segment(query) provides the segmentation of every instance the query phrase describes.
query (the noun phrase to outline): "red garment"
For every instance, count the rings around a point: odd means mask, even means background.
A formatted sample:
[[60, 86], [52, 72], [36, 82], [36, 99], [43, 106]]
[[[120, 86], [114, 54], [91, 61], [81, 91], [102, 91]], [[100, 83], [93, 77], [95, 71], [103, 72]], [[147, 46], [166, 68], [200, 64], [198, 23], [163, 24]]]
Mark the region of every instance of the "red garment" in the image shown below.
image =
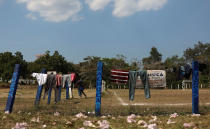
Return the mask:
[[56, 86], [61, 86], [62, 79], [62, 75], [58, 74], [56, 76]]
[[127, 83], [128, 82], [128, 78], [129, 72], [130, 71], [126, 70], [112, 69], [111, 72], [111, 80], [112, 82], [121, 83]]
[[75, 80], [76, 76], [76, 75], [77, 74], [73, 73], [69, 76], [71, 76], [71, 82], [73, 82]]

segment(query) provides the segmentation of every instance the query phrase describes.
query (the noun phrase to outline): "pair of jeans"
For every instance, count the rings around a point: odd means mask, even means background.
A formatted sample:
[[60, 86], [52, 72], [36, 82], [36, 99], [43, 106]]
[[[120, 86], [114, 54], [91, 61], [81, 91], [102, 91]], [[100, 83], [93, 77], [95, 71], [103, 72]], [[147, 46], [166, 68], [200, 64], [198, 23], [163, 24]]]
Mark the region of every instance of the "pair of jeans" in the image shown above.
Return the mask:
[[129, 100], [133, 100], [132, 101], [134, 100], [135, 91], [136, 81], [138, 76], [140, 76], [141, 79], [144, 86], [145, 99], [146, 97], [147, 99], [150, 98], [150, 88], [149, 84], [148, 79], [147, 71], [130, 71], [129, 74]]

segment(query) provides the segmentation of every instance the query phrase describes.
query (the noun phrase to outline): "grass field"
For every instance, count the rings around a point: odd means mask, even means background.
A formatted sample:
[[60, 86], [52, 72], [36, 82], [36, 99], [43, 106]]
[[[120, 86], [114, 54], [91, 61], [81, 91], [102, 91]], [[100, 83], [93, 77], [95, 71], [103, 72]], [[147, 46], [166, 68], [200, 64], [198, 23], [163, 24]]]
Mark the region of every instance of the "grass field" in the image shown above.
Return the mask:
[[[14, 127], [17, 122], [25, 122], [28, 124], [27, 128], [43, 128], [43, 125], [46, 125], [46, 128], [78, 128], [82, 127], [87, 128], [91, 128], [83, 125], [83, 122], [88, 120], [97, 126], [97, 120], [107, 120], [110, 124], [110, 128], [126, 128], [144, 128], [137, 124], [139, 120], [145, 120], [148, 124], [153, 115], [158, 117], [157, 121], [153, 122], [157, 124], [159, 128], [165, 129], [170, 128], [170, 129], [183, 128], [183, 124], [186, 123], [193, 122], [194, 126], [190, 128], [195, 127], [205, 129], [210, 127], [210, 90], [206, 89], [199, 90], [200, 111], [201, 115], [200, 117], [192, 117], [191, 114], [192, 108], [191, 104], [192, 98], [191, 90], [166, 90], [168, 89], [160, 90], [151, 90], [151, 99], [144, 99], [144, 90], [137, 89], [135, 93], [135, 100], [131, 102], [128, 99], [128, 90], [115, 90], [111, 89], [102, 94], [102, 110], [101, 108], [102, 115], [107, 116], [104, 118], [98, 117], [94, 117], [93, 113], [95, 105], [95, 89], [91, 90], [89, 89], [85, 91], [88, 97], [87, 99], [78, 97], [77, 89], [74, 90], [74, 99], [65, 100], [65, 91], [63, 88], [62, 95], [62, 99], [60, 103], [54, 104], [54, 91], [52, 91], [52, 95], [51, 104], [47, 106], [47, 100], [41, 100], [40, 106], [38, 109], [34, 108], [34, 104], [36, 92], [37, 88], [28, 86], [30, 87], [19, 87], [17, 91], [16, 98], [12, 113], [8, 115], [4, 114], [4, 110], [6, 103], [8, 95], [9, 89], [4, 88], [0, 89], [0, 116], [1, 120], [0, 124], [0, 128], [10, 128]], [[167, 124], [168, 119], [170, 114], [177, 112], [180, 115], [172, 120], [177, 122], [173, 124]], [[138, 116], [135, 118], [136, 122], [130, 123], [127, 122], [127, 116], [131, 114], [135, 114]], [[81, 112], [87, 115], [87, 118], [76, 118], [75, 115]], [[35, 122], [31, 119], [38, 118], [41, 120], [39, 122]], [[59, 112], [59, 116], [54, 116], [54, 112]]]

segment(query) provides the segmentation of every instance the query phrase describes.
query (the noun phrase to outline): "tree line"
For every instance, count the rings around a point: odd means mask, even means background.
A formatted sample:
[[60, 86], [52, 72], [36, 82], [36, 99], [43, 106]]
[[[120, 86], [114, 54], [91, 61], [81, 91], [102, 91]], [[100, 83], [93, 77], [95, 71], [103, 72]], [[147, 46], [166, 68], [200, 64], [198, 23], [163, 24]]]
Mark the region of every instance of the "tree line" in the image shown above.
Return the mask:
[[58, 51], [54, 51], [51, 55], [50, 51], [47, 51], [41, 56], [32, 62], [28, 62], [23, 59], [22, 53], [18, 51], [13, 54], [12, 52], [6, 52], [0, 53], [0, 78], [5, 82], [11, 79], [15, 63], [16, 64], [21, 64], [21, 71], [20, 78], [27, 79], [31, 78], [31, 73], [36, 72], [40, 72], [44, 67], [48, 71], [56, 71], [59, 73], [65, 74], [73, 72], [78, 74], [78, 76], [82, 78], [87, 86], [95, 86], [96, 79], [97, 63], [98, 61], [102, 61], [104, 65], [103, 72], [103, 79], [110, 85], [110, 73], [111, 69], [134, 70], [166, 70], [167, 74], [167, 85], [181, 83], [177, 79], [176, 71], [180, 65], [184, 65], [187, 63], [191, 63], [194, 59], [201, 63], [205, 64], [205, 68], [201, 72], [200, 77], [200, 81], [203, 83], [208, 84], [210, 80], [210, 43], [205, 43], [199, 42], [192, 48], [187, 48], [183, 53], [182, 58], [176, 55], [172, 56], [163, 61], [162, 58], [162, 54], [158, 51], [156, 47], [152, 47], [150, 51], [150, 57], [145, 57], [140, 60], [134, 58], [131, 62], [127, 62], [125, 56], [120, 54], [116, 55], [116, 57], [108, 58], [103, 58], [96, 56], [88, 56], [82, 59], [84, 60], [76, 64], [66, 60]]

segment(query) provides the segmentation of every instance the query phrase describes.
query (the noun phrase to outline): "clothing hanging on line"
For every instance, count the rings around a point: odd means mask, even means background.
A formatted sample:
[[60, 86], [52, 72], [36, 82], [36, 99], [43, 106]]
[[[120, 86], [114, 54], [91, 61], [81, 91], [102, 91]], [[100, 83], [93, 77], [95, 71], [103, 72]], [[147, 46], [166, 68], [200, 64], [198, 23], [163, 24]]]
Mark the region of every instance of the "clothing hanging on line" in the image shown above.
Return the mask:
[[76, 79], [76, 75], [77, 74], [74, 73], [70, 74], [71, 78], [71, 82], [72, 82]]
[[144, 84], [144, 88], [145, 98], [147, 98], [147, 99], [151, 97], [150, 94], [150, 88], [149, 84], [148, 79], [147, 71], [130, 71], [129, 74], [129, 100], [133, 101], [134, 99], [135, 91], [136, 81], [138, 76], [140, 76], [140, 77], [142, 81], [143, 86]]
[[60, 74], [56, 74], [56, 86], [60, 87], [62, 83], [62, 75]]
[[113, 69], [111, 71], [111, 82], [121, 83], [125, 84], [129, 81], [128, 80], [129, 71], [125, 70]]
[[63, 75], [62, 78], [62, 86], [66, 88], [67, 99], [69, 94], [70, 94], [70, 98], [73, 98], [73, 95], [72, 88], [73, 90], [72, 86], [73, 88], [71, 80], [71, 74], [65, 74], [67, 75]]
[[192, 72], [192, 66], [188, 64], [187, 64], [183, 66], [179, 66], [178, 76], [178, 80], [183, 80], [184, 78], [188, 80], [190, 79], [190, 76]]
[[44, 96], [44, 98], [48, 91], [48, 102], [46, 103], [50, 104], [51, 97], [52, 87], [54, 89], [55, 103], [57, 103], [58, 99], [57, 101], [58, 97], [58, 90], [56, 84], [56, 75], [52, 74], [49, 74], [47, 78], [47, 80], [45, 92]]
[[38, 73], [34, 73], [33, 72], [32, 77], [36, 77], [39, 87], [40, 86], [44, 85], [47, 81], [47, 74]]
[[60, 74], [56, 74], [56, 87], [58, 90], [58, 94], [57, 98], [58, 96], [57, 100], [60, 101], [61, 99], [61, 95], [62, 81], [62, 75]]
[[63, 75], [62, 78], [62, 83], [63, 89], [66, 85], [67, 82], [69, 87], [71, 84], [71, 79], [70, 74], [65, 74], [67, 75]]

